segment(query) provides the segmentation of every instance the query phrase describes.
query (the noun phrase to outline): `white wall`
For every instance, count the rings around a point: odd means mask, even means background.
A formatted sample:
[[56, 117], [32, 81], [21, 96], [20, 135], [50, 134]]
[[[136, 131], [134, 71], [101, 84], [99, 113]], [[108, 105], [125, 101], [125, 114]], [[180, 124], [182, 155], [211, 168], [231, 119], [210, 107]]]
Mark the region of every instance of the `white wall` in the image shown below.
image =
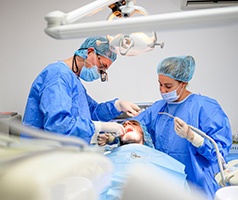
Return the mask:
[[[237, 116], [238, 112], [238, 93], [236, 89], [237, 83], [237, 61], [238, 53], [237, 49], [238, 45], [238, 22], [235, 24], [228, 24], [224, 26], [211, 27], [183, 30], [158, 32], [158, 40], [163, 40], [165, 44], [164, 50], [157, 47], [153, 51], [143, 55], [134, 57], [126, 57], [120, 56], [109, 70], [109, 82], [105, 83], [98, 81], [85, 84], [89, 94], [99, 102], [117, 97], [135, 102], [154, 101], [161, 98], [159, 92], [156, 71], [156, 66], [161, 59], [168, 56], [189, 54], [195, 57], [197, 64], [194, 77], [190, 83], [189, 89], [196, 93], [201, 93], [217, 99], [229, 117], [234, 132], [238, 130]], [[67, 13], [88, 3], [94, 0], [43, 0], [39, 1], [29, 0], [16, 1], [2, 0], [0, 4], [0, 21], [1, 27], [0, 36], [0, 56], [1, 60], [0, 71], [0, 111], [15, 111], [23, 115], [28, 94], [31, 84], [36, 76], [48, 63], [53, 62], [59, 59], [65, 59], [73, 55], [74, 51], [79, 47], [84, 38], [68, 40], [56, 40], [48, 36], [43, 32], [46, 27], [46, 23], [44, 16], [48, 13], [55, 10], [59, 10]], [[180, 11], [180, 5], [178, 0], [137, 0], [136, 5], [144, 7], [150, 14], [155, 14]], [[85, 20], [88, 21], [92, 20], [105, 19], [110, 12], [109, 8]]]

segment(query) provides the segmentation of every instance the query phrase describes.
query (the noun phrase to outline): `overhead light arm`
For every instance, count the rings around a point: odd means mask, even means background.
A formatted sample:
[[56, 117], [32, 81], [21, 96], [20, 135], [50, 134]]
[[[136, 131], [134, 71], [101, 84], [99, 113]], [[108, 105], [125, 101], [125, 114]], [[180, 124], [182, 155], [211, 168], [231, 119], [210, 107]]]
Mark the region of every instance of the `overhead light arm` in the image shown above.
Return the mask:
[[[180, 12], [152, 15], [148, 15], [147, 11], [144, 8], [134, 5], [134, 0], [124, 0], [120, 1], [114, 0], [96, 0], [94, 2], [68, 13], [64, 13], [60, 11], [55, 11], [48, 14], [45, 18], [48, 23], [45, 32], [50, 36], [56, 39], [64, 39], [81, 38], [100, 35], [116, 35], [114, 40], [110, 39], [110, 45], [115, 47], [114, 50], [122, 55], [137, 55], [153, 49], [158, 44], [162, 49], [164, 45], [164, 42], [158, 43], [156, 33], [153, 31], [166, 31], [186, 29], [191, 28], [208, 27], [220, 25], [226, 25], [230, 23], [238, 23], [238, 6], [234, 7], [229, 7], [210, 9], [206, 9]], [[83, 23], [79, 23], [83, 18], [94, 14], [107, 7], [112, 8], [112, 5], [120, 10], [120, 14], [115, 15], [121, 19], [108, 21], [110, 20], [107, 20]], [[137, 33], [138, 32], [153, 32], [153, 36], [149, 37], [144, 34]], [[138, 12], [144, 16], [130, 17], [137, 12]], [[127, 45], [120, 46], [125, 43]]]
[[[72, 24], [67, 24], [66, 19], [68, 14], [63, 13], [59, 11], [55, 11], [48, 14], [45, 18], [48, 23], [47, 27], [45, 31], [48, 35], [56, 39], [84, 38], [89, 36], [104, 35], [111, 34], [109, 35], [117, 34], [119, 29], [122, 33], [127, 33], [143, 31], [165, 31], [186, 29], [191, 28], [208, 27], [216, 25], [225, 25], [229, 23], [238, 23], [238, 6], [235, 7], [229, 7], [208, 9], [191, 11], [178, 12], [172, 13], [160, 14], [145, 16], [139, 16], [135, 18], [120, 19], [112, 21], [105, 21], [107, 20], [100, 21]], [[109, 0], [109, 1], [100, 0], [94, 1], [98, 3], [101, 2], [105, 7], [105, 2], [109, 2], [109, 4], [116, 1]], [[90, 13], [98, 11], [99, 7], [98, 7], [87, 12], [88, 13], [84, 12], [84, 15], [88, 15]], [[81, 10], [77, 8], [77, 12], [80, 17], [77, 20], [83, 17], [79, 11]], [[71, 12], [71, 17], [76, 14]], [[76, 20], [76, 16], [74, 19]]]
[[[48, 27], [44, 30], [47, 34], [57, 39], [65, 39], [69, 38], [78, 37], [73, 35], [78, 33], [78, 28], [75, 27], [78, 25], [83, 25], [82, 30], [89, 30], [89, 32], [95, 32], [99, 35], [107, 35], [108, 33], [104, 34], [100, 34], [98, 30], [102, 24], [98, 25], [94, 23], [80, 24], [75, 22], [78, 22], [85, 17], [94, 14], [104, 8], [109, 7], [116, 10], [108, 17], [107, 21], [111, 24], [113, 18], [116, 17], [122, 18], [122, 20], [126, 18], [127, 19], [136, 13], [142, 14], [144, 16], [148, 16], [148, 12], [142, 7], [134, 5], [134, 0], [124, 0], [120, 1], [110, 0], [107, 1], [103, 0], [98, 0], [94, 2], [96, 3], [91, 3], [67, 14], [60, 11], [55, 11], [48, 14], [45, 18], [48, 23]], [[108, 35], [110, 46], [113, 51], [122, 55], [137, 55], [154, 49], [155, 45], [160, 45], [163, 49], [164, 43], [157, 43], [157, 37], [155, 32], [153, 32], [151, 37], [142, 32], [131, 33], [131, 31], [121, 32], [118, 34], [118, 28], [115, 34], [117, 34], [115, 37]], [[84, 36], [87, 37], [91, 35], [89, 34]], [[92, 25], [93, 30], [89, 27]], [[121, 21], [120, 19], [115, 21]]]
[[48, 22], [47, 27], [47, 28], [59, 26], [63, 26], [68, 24], [72, 24], [84, 18], [95, 14], [100, 11], [104, 9], [109, 5], [114, 3], [118, 1], [119, 0], [97, 0], [77, 9], [72, 11], [68, 13], [66, 13], [59, 11], [53, 11], [49, 13], [45, 16], [46, 21]]

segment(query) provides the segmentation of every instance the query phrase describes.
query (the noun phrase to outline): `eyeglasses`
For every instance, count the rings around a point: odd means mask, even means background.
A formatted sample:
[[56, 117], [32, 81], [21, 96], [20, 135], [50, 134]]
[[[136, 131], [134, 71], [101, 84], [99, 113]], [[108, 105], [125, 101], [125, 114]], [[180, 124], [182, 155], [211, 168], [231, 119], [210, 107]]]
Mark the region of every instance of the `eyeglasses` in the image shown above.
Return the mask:
[[108, 81], [108, 75], [106, 71], [107, 67], [106, 65], [101, 62], [103, 61], [101, 61], [99, 56], [97, 56], [101, 66], [99, 68], [100, 77], [102, 82]]

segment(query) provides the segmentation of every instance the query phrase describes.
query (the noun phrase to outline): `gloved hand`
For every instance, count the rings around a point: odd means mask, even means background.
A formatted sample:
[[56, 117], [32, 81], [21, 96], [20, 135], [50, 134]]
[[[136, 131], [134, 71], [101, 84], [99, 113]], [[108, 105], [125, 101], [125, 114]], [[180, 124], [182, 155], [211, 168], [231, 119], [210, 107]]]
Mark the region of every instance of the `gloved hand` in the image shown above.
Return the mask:
[[185, 138], [189, 141], [195, 146], [197, 147], [201, 146], [204, 142], [204, 138], [193, 131], [189, 128], [189, 127], [184, 121], [177, 117], [175, 117], [174, 120], [174, 129], [179, 136], [183, 138]]
[[122, 135], [126, 134], [125, 133], [125, 128], [121, 124], [114, 122], [107, 122], [93, 121], [95, 125], [95, 130], [96, 128], [95, 132], [111, 132], [116, 133], [117, 136]]
[[133, 103], [121, 100], [116, 100], [115, 102], [115, 106], [118, 111], [122, 111], [125, 112], [128, 116], [132, 117], [138, 115], [140, 110], [141, 110], [140, 107]]
[[107, 122], [93, 121], [93, 122], [95, 126], [95, 131], [91, 139], [90, 143], [93, 144], [97, 144], [97, 139], [100, 131], [101, 132], [109, 132], [114, 133], [118, 136], [120, 135], [124, 135], [125, 133], [125, 129], [121, 124], [114, 122]]
[[115, 140], [117, 138], [110, 133], [106, 133], [104, 134], [99, 134], [97, 140], [98, 145], [100, 146], [104, 146], [104, 145], [113, 143]]

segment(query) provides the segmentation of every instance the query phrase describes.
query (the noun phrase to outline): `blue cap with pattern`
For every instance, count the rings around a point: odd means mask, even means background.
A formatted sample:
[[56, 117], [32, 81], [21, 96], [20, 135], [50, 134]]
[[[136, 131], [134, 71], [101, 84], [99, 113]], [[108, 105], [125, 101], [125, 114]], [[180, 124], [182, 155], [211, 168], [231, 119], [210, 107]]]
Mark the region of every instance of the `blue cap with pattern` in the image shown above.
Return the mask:
[[147, 130], [146, 126], [145, 126], [140, 123], [140, 125], [142, 129], [144, 136], [144, 145], [148, 146], [152, 148], [154, 148], [154, 143], [153, 145], [152, 139], [150, 135]]
[[193, 57], [191, 56], [181, 56], [177, 57], [169, 57], [164, 59], [158, 64], [157, 69], [157, 74], [161, 74], [167, 76], [176, 80], [184, 82], [188, 82], [192, 79], [195, 69], [195, 61]]
[[117, 54], [111, 51], [110, 48], [108, 39], [106, 37], [98, 36], [96, 37], [89, 37], [84, 41], [80, 47], [75, 53], [76, 55], [84, 58], [85, 60], [87, 57], [87, 49], [91, 47], [93, 47], [95, 51], [95, 53], [105, 57], [109, 59], [113, 62], [116, 60], [117, 56]]

